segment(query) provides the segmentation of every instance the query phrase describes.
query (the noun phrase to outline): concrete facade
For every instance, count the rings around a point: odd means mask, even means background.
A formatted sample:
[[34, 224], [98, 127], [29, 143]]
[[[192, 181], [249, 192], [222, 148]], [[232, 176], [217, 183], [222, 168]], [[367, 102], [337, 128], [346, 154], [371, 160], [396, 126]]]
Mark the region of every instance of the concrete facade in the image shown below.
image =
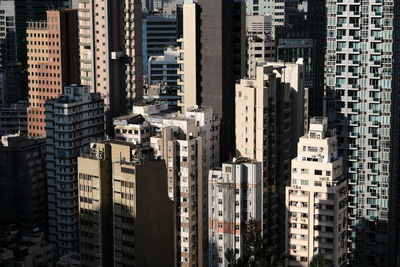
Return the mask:
[[45, 232], [31, 229], [26, 231], [12, 227], [0, 232], [0, 263], [4, 266], [25, 266], [27, 267], [42, 266], [50, 267], [54, 266], [53, 251], [53, 247], [45, 238]]
[[281, 0], [246, 0], [246, 11], [247, 15], [267, 15], [272, 16], [272, 22], [273, 27], [282, 26], [285, 24], [285, 1]]
[[207, 172], [219, 163], [219, 119], [215, 116], [210, 108], [193, 108], [188, 110], [185, 116], [179, 117], [175, 115], [162, 117], [156, 116], [149, 116], [148, 121], [159, 128], [158, 134], [150, 138], [151, 145], [155, 150], [155, 155], [166, 160], [168, 175], [168, 195], [176, 201], [176, 207], [178, 211], [176, 215], [176, 264], [183, 266], [203, 266], [208, 247], [207, 236]]
[[157, 83], [163, 83], [169, 86], [177, 86], [179, 76], [177, 74], [178, 66], [177, 61], [179, 57], [179, 53], [175, 47], [169, 47], [164, 50], [163, 56], [151, 56], [148, 61], [148, 84], [151, 85]]
[[45, 123], [45, 101], [60, 96], [63, 92], [63, 86], [79, 82], [78, 55], [77, 10], [67, 10], [57, 11], [47, 11], [47, 21], [29, 22], [27, 33], [28, 76], [29, 98], [29, 108], [27, 109], [28, 125], [28, 135], [33, 136], [43, 136], [46, 134]]
[[154, 160], [153, 151], [151, 147], [133, 145], [127, 142], [115, 141], [92, 143], [89, 153], [81, 155], [78, 159], [79, 187], [80, 239], [81, 249], [81, 266], [91, 266], [95, 265], [108, 266], [173, 266], [173, 236], [174, 206], [172, 201], [168, 199], [167, 188], [166, 168], [163, 160]]
[[200, 76], [199, 69], [200, 37], [199, 39], [200, 20], [199, 7], [197, 3], [184, 2], [183, 7], [183, 37], [178, 40], [179, 45], [178, 52], [181, 54], [178, 60], [179, 66], [178, 74], [180, 75], [180, 79], [178, 80], [178, 84], [180, 87], [178, 94], [180, 98], [178, 105], [181, 109], [181, 113], [185, 113], [187, 109], [192, 107], [200, 102], [199, 95], [200, 97]]
[[208, 266], [213, 267], [223, 267], [230, 263], [226, 261], [225, 256], [226, 249], [234, 249], [237, 257], [243, 257], [245, 228], [247, 220], [254, 219], [260, 227], [262, 224], [262, 163], [244, 158], [234, 159], [232, 161], [222, 164], [222, 168], [214, 168], [209, 171], [208, 186], [208, 207], [209, 251]]
[[142, 49], [141, 0], [136, 0], [119, 1], [79, 0], [79, 29], [81, 85], [90, 85], [91, 91], [100, 93], [104, 98], [107, 118], [111, 123], [107, 125], [109, 134], [112, 127], [112, 118], [126, 111], [126, 109], [132, 106], [133, 101], [141, 99], [143, 94], [143, 82]]
[[355, 0], [329, 2], [326, 7], [328, 20], [325, 78], [326, 113], [332, 126], [337, 129], [340, 155], [347, 159], [344, 166], [349, 185], [349, 211], [348, 216], [351, 235], [348, 236], [349, 260], [350, 264], [358, 266], [394, 266], [399, 260], [399, 197], [399, 130], [399, 110], [400, 88], [399, 80], [400, 40], [399, 24], [400, 10], [399, 1], [366, 1], [361, 3]]
[[[199, 65], [203, 67], [200, 69], [201, 77], [201, 87], [200, 101], [197, 105], [211, 106], [216, 114], [221, 118], [220, 158], [223, 162], [234, 156], [235, 138], [233, 130], [235, 127], [235, 119], [233, 111], [235, 106], [235, 81], [240, 79], [246, 75], [246, 42], [244, 37], [245, 33], [245, 4], [243, 1], [221, 0], [217, 1], [213, 0], [199, 0], [198, 3], [201, 11], [200, 40], [201, 45]], [[193, 90], [190, 88], [185, 88], [185, 90]]]
[[256, 75], [256, 69], [258, 64], [262, 64], [268, 62], [276, 62], [276, 51], [275, 42], [271, 31], [272, 27], [271, 16], [265, 16], [246, 16], [246, 35], [248, 46], [248, 57], [247, 62], [248, 66], [247, 77], [254, 79]]
[[64, 88], [64, 94], [56, 99], [46, 101], [46, 162], [48, 201], [49, 241], [53, 243], [59, 257], [79, 250], [79, 229], [78, 206], [78, 197], [77, 158], [81, 150], [88, 147], [92, 141], [104, 138], [104, 101], [99, 94], [91, 93], [87, 86], [68, 86]]
[[135, 144], [150, 144], [151, 127], [149, 123], [145, 119], [142, 115], [138, 114], [140, 115], [125, 116], [114, 119], [114, 131], [115, 131], [114, 135], [116, 140], [123, 140]]
[[114, 121], [116, 125], [116, 135], [118, 139], [146, 143], [150, 135], [150, 144], [154, 149], [154, 157], [164, 159], [167, 168], [168, 196], [175, 201], [175, 219], [174, 264], [182, 266], [203, 266], [204, 259], [207, 259], [208, 242], [207, 211], [207, 175], [209, 170], [219, 163], [219, 132], [220, 122], [218, 118], [209, 107], [195, 107], [188, 109], [185, 115], [168, 112], [166, 102], [164, 105], [157, 104], [139, 105], [133, 107], [133, 115], [128, 118], [120, 118]]
[[286, 241], [287, 245], [286, 251], [289, 256], [288, 266], [308, 266], [315, 255], [323, 255], [327, 266], [347, 266], [347, 203], [348, 199], [347, 180], [343, 175], [342, 160], [337, 153], [338, 142], [334, 130], [328, 131], [328, 119], [323, 117], [312, 117], [310, 121], [309, 133], [300, 138], [298, 145], [298, 156], [292, 160], [291, 173], [291, 185], [286, 188]]
[[19, 101], [16, 103], [5, 106], [0, 107], [0, 134], [1, 136], [10, 134], [14, 134], [19, 132], [23, 134], [27, 134], [27, 109], [28, 105], [29, 105], [27, 101]]
[[12, 135], [7, 135], [3, 136], [0, 144], [0, 166], [1, 170], [0, 175], [0, 200], [2, 204], [0, 207], [0, 223], [8, 225], [14, 224], [21, 228], [30, 229], [37, 227], [42, 231], [47, 232], [47, 204], [46, 202], [47, 196], [45, 170], [45, 138], [30, 138], [17, 134]]
[[284, 226], [278, 222], [284, 220], [284, 194], [285, 186], [289, 182], [290, 170], [290, 157], [295, 155], [295, 144], [297, 144], [298, 138], [304, 134], [303, 104], [301, 104], [304, 98], [303, 85], [303, 69], [302, 64], [290, 64], [273, 63], [257, 67], [256, 79], [242, 79], [236, 86], [236, 150], [241, 156], [262, 162], [263, 172], [263, 227], [265, 243], [267, 247], [273, 251], [284, 251], [284, 241], [277, 238], [284, 235]]

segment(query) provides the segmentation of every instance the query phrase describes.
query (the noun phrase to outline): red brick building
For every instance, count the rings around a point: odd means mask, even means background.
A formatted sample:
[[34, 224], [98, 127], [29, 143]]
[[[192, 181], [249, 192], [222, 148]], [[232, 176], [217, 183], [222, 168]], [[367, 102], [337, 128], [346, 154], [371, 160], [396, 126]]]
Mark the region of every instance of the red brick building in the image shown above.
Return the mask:
[[77, 10], [69, 9], [47, 11], [47, 21], [41, 21], [29, 22], [27, 30], [27, 52], [28, 74], [29, 100], [29, 106], [27, 111], [28, 123], [28, 136], [42, 136], [46, 134], [45, 125], [45, 101], [48, 99], [56, 98], [63, 93], [63, 86], [73, 84], [79, 83], [79, 65], [78, 42]]

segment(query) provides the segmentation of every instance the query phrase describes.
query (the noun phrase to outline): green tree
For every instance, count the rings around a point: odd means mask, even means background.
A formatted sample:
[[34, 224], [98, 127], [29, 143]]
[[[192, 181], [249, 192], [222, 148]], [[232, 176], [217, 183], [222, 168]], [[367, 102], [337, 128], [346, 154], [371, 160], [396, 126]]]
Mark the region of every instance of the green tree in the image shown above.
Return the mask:
[[273, 253], [273, 251], [267, 251], [263, 249], [263, 245], [262, 232], [259, 228], [257, 221], [254, 219], [250, 219], [246, 224], [244, 231], [244, 240], [243, 238], [244, 249], [240, 258], [237, 254], [233, 249], [226, 249], [224, 255], [226, 263], [226, 267], [284, 267], [285, 265], [286, 253], [278, 256]]
[[259, 266], [263, 259], [264, 253], [262, 246], [263, 242], [262, 237], [262, 231], [259, 229], [258, 224], [256, 220], [252, 218], [253, 219], [250, 219], [246, 225], [244, 236], [244, 253], [249, 259], [248, 266]]
[[228, 248], [225, 251], [224, 256], [226, 264], [225, 263], [226, 267], [236, 267], [237, 265], [238, 256], [237, 255], [234, 249]]
[[314, 255], [309, 265], [309, 267], [324, 267], [326, 266], [325, 261], [323, 254], [316, 254], [318, 255]]

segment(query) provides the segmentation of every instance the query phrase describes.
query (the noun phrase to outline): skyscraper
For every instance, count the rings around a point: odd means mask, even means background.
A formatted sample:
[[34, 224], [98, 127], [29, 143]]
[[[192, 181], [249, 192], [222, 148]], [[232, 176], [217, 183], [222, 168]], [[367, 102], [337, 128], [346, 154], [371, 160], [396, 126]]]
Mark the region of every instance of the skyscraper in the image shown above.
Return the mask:
[[[193, 104], [208, 106], [212, 107], [215, 113], [221, 117], [220, 157], [224, 162], [234, 155], [234, 146], [235, 140], [233, 131], [235, 122], [233, 110], [235, 104], [234, 89], [235, 81], [246, 75], [246, 52], [245, 27], [245, 6], [242, 0], [199, 0], [197, 4], [190, 3], [186, 7], [184, 3], [183, 26], [183, 40], [180, 39], [182, 56], [186, 55], [190, 57], [186, 65], [186, 59], [181, 58], [181, 75], [180, 84], [184, 86], [181, 90], [182, 99], [180, 104], [184, 109], [189, 107]], [[184, 81], [185, 77], [191, 80], [188, 84]], [[191, 13], [187, 16], [185, 12]]]
[[102, 94], [104, 98], [107, 118], [107, 130], [110, 134], [112, 127], [112, 118], [126, 111], [128, 107], [132, 106], [133, 101], [141, 99], [143, 94], [142, 59], [142, 49], [141, 0], [116, 1], [112, 0], [79, 0], [79, 30], [81, 81], [81, 85], [89, 85], [93, 93], [94, 91]]
[[275, 62], [275, 40], [272, 39], [271, 31], [272, 27], [271, 16], [246, 16], [246, 36], [248, 48], [248, 55], [247, 64], [248, 66], [247, 77], [254, 79], [256, 74], [257, 63], [262, 64], [266, 62]]
[[246, 223], [251, 219], [255, 220], [260, 228], [262, 224], [262, 163], [244, 158], [234, 158], [230, 161], [223, 163], [221, 167], [214, 168], [209, 171], [208, 188], [209, 251], [208, 266], [210, 267], [227, 266], [229, 263], [225, 256], [227, 249], [232, 249], [235, 253], [236, 257], [245, 257], [244, 246], [246, 245], [244, 241], [246, 233]]
[[90, 93], [88, 86], [78, 86], [68, 86], [64, 88], [64, 93], [58, 98], [46, 101], [45, 107], [46, 117], [46, 168], [48, 199], [49, 241], [53, 243], [55, 247], [57, 256], [62, 256], [71, 252], [75, 252], [79, 251], [79, 229], [78, 206], [78, 197], [77, 158], [81, 150], [88, 148], [91, 142], [104, 138], [104, 102], [98, 93]]
[[284, 241], [278, 237], [284, 236], [284, 225], [278, 223], [284, 220], [284, 191], [290, 177], [290, 158], [294, 156], [296, 152], [295, 148], [299, 137], [304, 134], [304, 116], [303, 112], [304, 86], [304, 67], [299, 60], [298, 64], [290, 64], [274, 63], [257, 66], [256, 79], [241, 79], [240, 83], [236, 84], [236, 108], [235, 112], [236, 122], [236, 149], [241, 156], [262, 162], [263, 182], [263, 218], [264, 244], [271, 252], [284, 251]]
[[342, 171], [342, 159], [337, 154], [337, 139], [334, 130], [328, 130], [328, 119], [323, 117], [311, 117], [308, 133], [299, 139], [297, 157], [292, 160], [291, 169], [291, 183], [286, 188], [286, 252], [289, 256], [288, 266], [308, 266], [315, 256], [323, 255], [327, 266], [346, 266], [347, 240], [347, 180]]
[[22, 136], [18, 134], [2, 136], [0, 146], [0, 166], [1, 170], [0, 175], [0, 200], [2, 203], [0, 210], [1, 216], [0, 223], [6, 225], [14, 224], [20, 227], [31, 230], [37, 226], [43, 232], [47, 232], [47, 204], [46, 202], [47, 196], [45, 170], [45, 160], [46, 156], [45, 149], [45, 138], [30, 138]]
[[268, 15], [272, 16], [272, 23], [273, 27], [279, 26], [283, 26], [285, 22], [285, 1], [279, 0], [246, 0], [246, 11], [247, 15]]
[[326, 113], [332, 125], [336, 127], [338, 134], [339, 154], [347, 159], [345, 166], [349, 187], [349, 245], [349, 263], [355, 266], [394, 266], [399, 254], [398, 249], [399, 226], [398, 222], [399, 148], [399, 88], [399, 28], [400, 10], [398, 1], [387, 0], [383, 1], [375, 0], [366, 1], [346, 0], [344, 1], [327, 1], [328, 21], [326, 64], [325, 72], [326, 78]]
[[27, 39], [26, 32], [29, 21], [33, 21], [46, 20], [46, 11], [51, 9], [66, 8], [69, 6], [68, 0], [2, 0], [0, 4], [0, 23], [2, 26], [0, 29], [0, 48], [1, 52], [0, 61], [0, 105], [5, 104], [11, 104], [23, 99], [25, 100], [28, 94], [27, 85]]
[[181, 113], [185, 113], [187, 109], [188, 109], [201, 102], [200, 95], [201, 90], [200, 87], [200, 65], [199, 61], [200, 55], [200, 10], [198, 4], [193, 2], [185, 2], [183, 5], [183, 33], [182, 38], [178, 39], [179, 46], [178, 51], [181, 55], [178, 59], [179, 68], [178, 73], [180, 76], [178, 83], [180, 87], [178, 94], [181, 98], [177, 105], [181, 108]]
[[0, 23], [4, 26], [0, 28], [0, 99], [0, 105], [10, 104], [18, 100], [22, 97], [21, 87], [14, 84], [18, 79], [12, 79], [23, 68], [18, 68], [17, 59], [17, 40], [15, 24], [15, 1], [0, 1]]
[[[164, 117], [158, 134], [150, 138], [151, 146], [155, 148], [156, 155], [166, 160], [168, 175], [168, 195], [175, 201], [177, 211], [176, 216], [176, 257], [177, 265], [184, 266], [203, 266], [207, 263], [208, 249], [208, 240], [207, 184], [208, 171], [219, 163], [219, 128], [220, 122], [218, 117], [214, 115], [212, 109], [205, 107], [201, 108], [197, 107], [187, 110], [186, 115], [181, 117], [169, 116]], [[158, 116], [149, 117], [149, 121], [157, 122]]]
[[174, 205], [167, 195], [167, 172], [164, 160], [154, 160], [152, 147], [136, 145], [128, 142], [116, 141], [105, 141], [90, 144], [92, 148], [78, 158], [79, 198], [81, 261], [82, 266], [173, 266]]
[[28, 123], [28, 134], [31, 136], [40, 136], [45, 135], [45, 101], [57, 97], [63, 93], [63, 86], [79, 82], [78, 53], [77, 10], [67, 9], [65, 10], [55, 10], [47, 11], [47, 21], [41, 21], [29, 22], [27, 31], [28, 71], [29, 103], [29, 107], [27, 111]]
[[51, 10], [64, 9], [70, 7], [70, 0], [5, 0], [4, 2], [10, 1], [15, 3], [16, 24], [17, 48], [17, 52], [18, 62], [22, 63], [23, 68], [26, 68], [27, 64], [27, 47], [29, 44], [26, 33], [29, 26], [27, 22], [34, 21], [42, 21], [47, 19], [46, 11]]
[[208, 107], [195, 107], [188, 109], [185, 115], [167, 112], [168, 107], [166, 103], [160, 105], [151, 103], [142, 105], [134, 105], [133, 110], [134, 114], [118, 118], [114, 121], [115, 127], [115, 137], [119, 140], [125, 140], [136, 144], [140, 143], [149, 144], [154, 148], [154, 156], [164, 159], [167, 168], [168, 190], [168, 196], [175, 201], [175, 219], [174, 223], [175, 241], [174, 261], [176, 266], [202, 266], [207, 263], [208, 249], [207, 185], [208, 171], [219, 163], [219, 128], [220, 122], [218, 116], [214, 115], [212, 109]]
[[296, 62], [299, 58], [303, 58], [305, 67], [305, 77], [306, 87], [308, 91], [308, 111], [311, 116], [322, 116], [323, 112], [324, 78], [324, 63], [326, 44], [326, 1], [314, 0], [297, 0], [286, 2], [286, 17], [285, 26], [277, 29], [275, 34], [277, 50], [277, 60], [284, 62]]

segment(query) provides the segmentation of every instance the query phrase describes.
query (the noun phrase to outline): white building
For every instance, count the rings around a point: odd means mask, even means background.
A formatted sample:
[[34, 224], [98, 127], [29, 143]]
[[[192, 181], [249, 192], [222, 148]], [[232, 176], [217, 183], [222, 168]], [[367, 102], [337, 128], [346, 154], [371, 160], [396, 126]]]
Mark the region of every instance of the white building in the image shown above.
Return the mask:
[[150, 136], [150, 144], [154, 150], [154, 156], [165, 160], [167, 166], [168, 192], [170, 199], [175, 200], [177, 213], [175, 225], [176, 241], [176, 248], [181, 248], [175, 252], [175, 260], [182, 266], [190, 266], [204, 258], [208, 247], [207, 238], [207, 183], [208, 171], [219, 164], [219, 131], [220, 121], [218, 117], [213, 114], [212, 108], [196, 106], [187, 110], [186, 115], [168, 112], [168, 107], [162, 101], [148, 104], [133, 106], [133, 115], [129, 117], [122, 117], [114, 121], [117, 139], [136, 142], [146, 142]]
[[151, 131], [150, 125], [141, 114], [138, 115], [125, 116], [114, 119], [114, 132], [116, 140], [122, 140], [136, 144], [150, 144], [150, 129]]
[[249, 15], [270, 15], [272, 18], [272, 25], [275, 27], [279, 26], [283, 26], [285, 22], [285, 1], [283, 0], [246, 0], [246, 14]]
[[81, 85], [90, 85], [92, 92], [98, 92], [102, 94], [106, 107], [112, 113], [107, 117], [111, 121], [114, 115], [119, 115], [124, 109], [125, 104], [130, 107], [135, 99], [141, 99], [143, 94], [142, 35], [141, 1], [132, 0], [124, 1], [83, 0], [79, 0], [78, 18], [79, 24], [80, 66]]
[[72, 85], [64, 88], [64, 94], [58, 98], [47, 101], [45, 105], [46, 125], [46, 167], [47, 177], [48, 201], [49, 241], [55, 244], [59, 257], [79, 248], [79, 229], [77, 183], [77, 158], [80, 154], [81, 150], [89, 146], [91, 142], [104, 137], [104, 101], [98, 93], [90, 93], [88, 87]]
[[291, 173], [291, 186], [286, 187], [286, 206], [287, 210], [286, 217], [286, 251], [289, 255], [288, 266], [308, 266], [315, 255], [319, 254], [324, 256], [327, 266], [346, 266], [347, 252], [347, 181], [342, 171], [342, 158], [338, 157], [337, 152], [338, 143], [334, 130], [328, 131], [328, 119], [323, 117], [315, 117], [310, 120], [310, 128], [308, 133], [300, 138], [298, 145], [298, 156], [292, 160]]
[[276, 54], [275, 50], [275, 46], [274, 33], [272, 25], [271, 16], [267, 15], [263, 16], [260, 15], [256, 16], [246, 16], [246, 34], [248, 46], [248, 78], [255, 78], [256, 73], [256, 69], [257, 63], [274, 62]]
[[238, 258], [243, 255], [244, 238], [246, 223], [250, 219], [256, 220], [261, 229], [262, 221], [262, 163], [244, 158], [236, 159], [235, 157], [232, 161], [222, 164], [222, 168], [215, 168], [209, 171], [208, 184], [208, 217], [209, 223], [208, 227], [209, 249], [208, 266], [213, 267], [223, 267], [227, 265], [224, 255], [227, 249], [234, 249]]
[[164, 55], [160, 56], [150, 56], [147, 66], [148, 66], [148, 84], [150, 85], [156, 83], [164, 83], [170, 86], [176, 86], [179, 78], [177, 74], [178, 66], [177, 62], [179, 55], [179, 53], [175, 47], [169, 47], [164, 51]]

